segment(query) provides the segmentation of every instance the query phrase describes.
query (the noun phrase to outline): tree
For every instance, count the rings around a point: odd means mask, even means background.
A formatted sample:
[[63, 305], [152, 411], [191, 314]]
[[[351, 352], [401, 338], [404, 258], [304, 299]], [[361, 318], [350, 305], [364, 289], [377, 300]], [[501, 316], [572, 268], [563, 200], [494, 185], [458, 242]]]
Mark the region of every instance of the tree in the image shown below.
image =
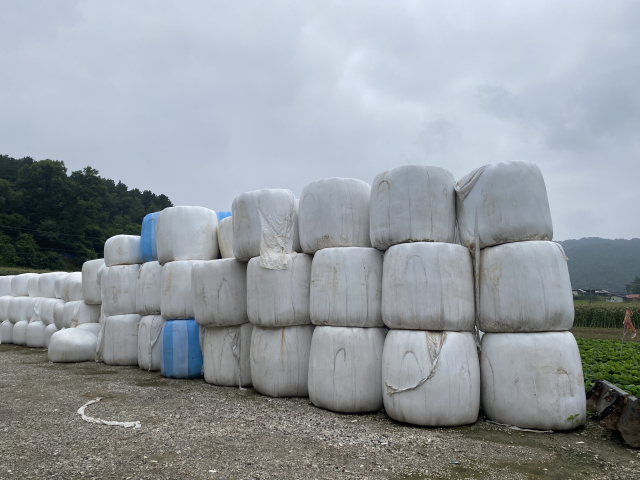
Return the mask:
[[636, 294], [640, 294], [640, 277], [636, 276], [635, 275], [635, 279], [631, 282], [632, 283], [626, 284], [626, 287], [627, 293]]

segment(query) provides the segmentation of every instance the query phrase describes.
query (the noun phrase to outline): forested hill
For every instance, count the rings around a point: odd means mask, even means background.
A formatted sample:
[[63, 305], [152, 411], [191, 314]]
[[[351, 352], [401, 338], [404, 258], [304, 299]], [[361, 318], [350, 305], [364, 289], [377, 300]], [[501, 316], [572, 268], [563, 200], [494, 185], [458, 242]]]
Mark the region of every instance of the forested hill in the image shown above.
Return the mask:
[[640, 276], [640, 239], [636, 238], [631, 240], [619, 239], [606, 239], [593, 237], [576, 240], [568, 240], [561, 242], [569, 260], [568, 264], [573, 288], [594, 289], [603, 289], [611, 291], [624, 292], [627, 284], [632, 282], [636, 276]]
[[0, 266], [14, 266], [38, 269], [62, 270], [79, 269], [85, 260], [103, 257], [103, 246], [108, 237], [118, 234], [140, 234], [140, 223], [147, 213], [161, 210], [172, 205], [168, 197], [136, 189], [129, 189], [124, 183], [100, 177], [98, 171], [90, 167], [68, 174], [64, 162], [51, 160], [34, 161], [31, 157], [16, 159], [0, 154]]

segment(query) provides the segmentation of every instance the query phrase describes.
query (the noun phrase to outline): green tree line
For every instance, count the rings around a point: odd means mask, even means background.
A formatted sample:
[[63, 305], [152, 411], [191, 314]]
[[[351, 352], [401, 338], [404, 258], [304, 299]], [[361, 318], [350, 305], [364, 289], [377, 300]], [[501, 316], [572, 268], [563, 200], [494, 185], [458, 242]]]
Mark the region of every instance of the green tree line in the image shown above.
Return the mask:
[[147, 190], [130, 189], [123, 183], [101, 177], [96, 169], [88, 166], [69, 175], [63, 161], [47, 160], [36, 161], [30, 157], [16, 159], [0, 154], [0, 266], [55, 270], [79, 270], [84, 261], [102, 257], [105, 240], [116, 234], [140, 234], [140, 225], [145, 215], [173, 205], [165, 195], [157, 195]]

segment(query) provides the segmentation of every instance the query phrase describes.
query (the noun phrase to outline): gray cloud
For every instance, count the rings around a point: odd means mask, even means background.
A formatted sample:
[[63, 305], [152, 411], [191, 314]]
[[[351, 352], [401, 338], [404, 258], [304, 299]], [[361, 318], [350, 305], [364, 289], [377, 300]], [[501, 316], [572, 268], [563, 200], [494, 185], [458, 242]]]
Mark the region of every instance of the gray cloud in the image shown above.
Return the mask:
[[276, 2], [44, 1], [38, 2], [3, 2], [0, 22], [0, 154], [62, 159], [71, 170], [90, 164], [106, 176], [136, 187], [166, 194], [177, 204], [194, 204], [227, 211], [234, 197], [245, 190], [285, 186], [298, 195], [308, 182], [337, 175], [371, 181], [378, 172], [406, 163], [434, 164], [450, 169], [457, 178], [485, 163], [515, 159], [535, 161], [545, 174], [557, 239], [587, 236], [640, 237], [638, 222], [629, 221], [628, 212], [640, 203], [640, 191], [632, 182], [640, 173], [640, 90], [637, 83], [640, 76], [640, 5], [636, 2], [435, 2]]

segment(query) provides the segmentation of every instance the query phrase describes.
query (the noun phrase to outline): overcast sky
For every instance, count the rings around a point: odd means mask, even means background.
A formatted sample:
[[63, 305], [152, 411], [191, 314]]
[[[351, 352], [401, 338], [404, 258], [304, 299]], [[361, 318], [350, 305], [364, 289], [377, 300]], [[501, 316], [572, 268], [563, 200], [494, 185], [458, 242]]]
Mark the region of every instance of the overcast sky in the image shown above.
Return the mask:
[[305, 184], [327, 177], [351, 177], [371, 182], [376, 174], [403, 164], [433, 164], [449, 169], [457, 179], [482, 164], [519, 159], [537, 163], [545, 177], [557, 240], [594, 236], [610, 238], [640, 238], [640, 2], [636, 1], [418, 1], [286, 2], [142, 1], [0, 0], [0, 154], [63, 160], [70, 171], [91, 165], [103, 176], [169, 196], [175, 205], [199, 205], [229, 211], [234, 197], [245, 191], [263, 188], [290, 188], [298, 197]]

